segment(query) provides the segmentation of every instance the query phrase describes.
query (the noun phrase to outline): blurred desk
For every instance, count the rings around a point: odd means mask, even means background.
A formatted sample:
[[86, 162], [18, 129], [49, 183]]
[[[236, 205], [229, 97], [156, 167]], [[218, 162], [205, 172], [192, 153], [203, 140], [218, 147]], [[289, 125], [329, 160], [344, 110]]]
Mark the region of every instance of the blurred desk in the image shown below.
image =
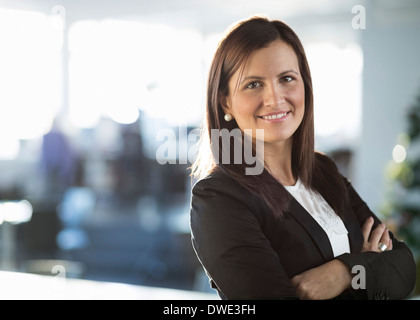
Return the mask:
[[198, 292], [170, 289], [139, 286], [127, 284], [94, 281], [88, 280], [62, 278], [58, 276], [47, 276], [16, 272], [0, 271], [0, 300], [220, 300], [216, 294], [211, 294]]

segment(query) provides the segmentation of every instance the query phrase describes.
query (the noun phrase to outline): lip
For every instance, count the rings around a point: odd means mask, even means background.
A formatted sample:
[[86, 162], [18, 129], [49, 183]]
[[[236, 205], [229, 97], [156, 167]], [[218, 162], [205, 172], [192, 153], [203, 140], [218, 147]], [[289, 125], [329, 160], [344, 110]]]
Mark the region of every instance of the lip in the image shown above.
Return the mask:
[[287, 118], [291, 111], [289, 110], [287, 111], [279, 111], [266, 114], [259, 116], [256, 117], [259, 118], [259, 119], [270, 122], [278, 122], [283, 121]]

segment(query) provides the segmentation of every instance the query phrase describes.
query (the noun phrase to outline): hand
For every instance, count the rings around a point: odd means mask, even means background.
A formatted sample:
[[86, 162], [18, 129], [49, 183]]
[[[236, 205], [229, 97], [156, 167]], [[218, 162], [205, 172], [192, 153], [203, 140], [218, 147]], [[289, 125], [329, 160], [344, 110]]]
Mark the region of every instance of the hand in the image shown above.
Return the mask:
[[362, 231], [364, 239], [364, 243], [361, 252], [366, 252], [370, 251], [377, 252], [383, 252], [377, 247], [381, 243], [387, 245], [387, 250], [392, 250], [392, 239], [390, 238], [388, 230], [386, 228], [385, 224], [381, 223], [373, 230], [372, 229], [374, 222], [373, 217], [369, 217], [364, 223], [362, 227]]
[[291, 279], [292, 284], [296, 287], [296, 291], [300, 299], [312, 300], [331, 299], [337, 296], [350, 286], [352, 277], [348, 267], [342, 262], [340, 260], [334, 259], [318, 267], [310, 269], [302, 273], [295, 276]]

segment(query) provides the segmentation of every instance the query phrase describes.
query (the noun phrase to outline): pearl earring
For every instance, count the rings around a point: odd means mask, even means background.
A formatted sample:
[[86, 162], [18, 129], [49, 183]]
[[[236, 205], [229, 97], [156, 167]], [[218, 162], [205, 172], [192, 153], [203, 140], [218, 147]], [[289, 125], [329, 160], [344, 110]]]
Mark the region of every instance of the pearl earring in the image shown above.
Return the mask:
[[225, 114], [224, 117], [225, 121], [227, 122], [231, 121], [233, 117], [232, 116], [231, 114]]

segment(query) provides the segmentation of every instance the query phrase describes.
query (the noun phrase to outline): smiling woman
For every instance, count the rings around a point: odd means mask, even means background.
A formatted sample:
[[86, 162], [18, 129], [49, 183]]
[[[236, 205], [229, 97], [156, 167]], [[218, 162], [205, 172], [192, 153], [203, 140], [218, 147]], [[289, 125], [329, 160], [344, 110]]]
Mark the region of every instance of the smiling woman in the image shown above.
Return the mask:
[[284, 148], [291, 143], [291, 136], [300, 124], [304, 114], [304, 84], [299, 72], [299, 65], [297, 57], [292, 48], [282, 40], [276, 40], [267, 46], [254, 52], [240, 72], [236, 72], [230, 81], [228, 94], [223, 98], [222, 107], [225, 113], [232, 114], [241, 129], [264, 129], [265, 147], [267, 152], [273, 152], [266, 148], [278, 148], [280, 143]]
[[[209, 277], [213, 288], [225, 299], [397, 299], [406, 297], [415, 285], [415, 264], [409, 248], [393, 236], [359, 196], [347, 179], [341, 175], [332, 160], [314, 149], [314, 114], [311, 76], [304, 49], [299, 39], [292, 29], [281, 21], [255, 17], [237, 24], [220, 43], [210, 68], [208, 84], [206, 116], [199, 154], [192, 171], [199, 180], [193, 187], [191, 205], [191, 220], [192, 242], [198, 257]], [[251, 136], [257, 153], [256, 143], [262, 140], [264, 147], [260, 156], [265, 169], [259, 175], [247, 175], [248, 164], [219, 162], [222, 144], [212, 140], [214, 129], [221, 132], [239, 130], [245, 135]], [[366, 286], [352, 286], [352, 271], [355, 266], [364, 270]], [[208, 149], [213, 149], [213, 156], [208, 163]], [[265, 134], [258, 137], [255, 133], [261, 129]]]

